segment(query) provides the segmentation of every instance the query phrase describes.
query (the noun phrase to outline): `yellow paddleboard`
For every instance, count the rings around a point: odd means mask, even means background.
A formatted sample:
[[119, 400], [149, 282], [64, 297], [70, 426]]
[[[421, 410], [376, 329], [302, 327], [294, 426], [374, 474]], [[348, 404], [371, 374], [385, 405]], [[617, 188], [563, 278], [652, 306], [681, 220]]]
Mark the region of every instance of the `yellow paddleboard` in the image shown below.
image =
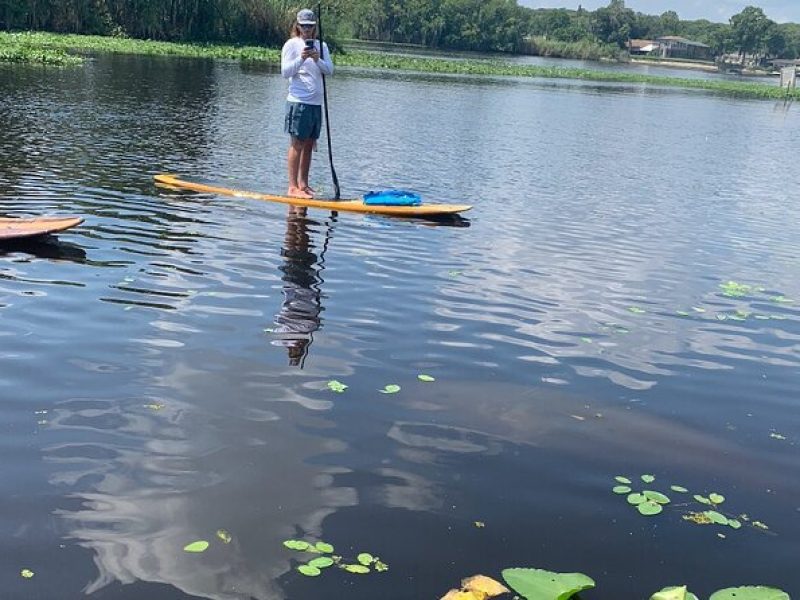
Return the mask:
[[304, 199], [238, 190], [186, 181], [169, 174], [160, 174], [153, 177], [157, 183], [169, 187], [230, 196], [274, 202], [297, 206], [329, 210], [376, 214], [391, 216], [416, 217], [431, 217], [457, 214], [471, 209], [471, 205], [455, 204], [428, 204], [424, 203], [417, 206], [385, 206], [364, 204], [363, 199], [334, 200], [330, 199]]
[[0, 218], [0, 241], [34, 237], [54, 233], [65, 230], [83, 223], [83, 219], [79, 217], [35, 217], [33, 218]]

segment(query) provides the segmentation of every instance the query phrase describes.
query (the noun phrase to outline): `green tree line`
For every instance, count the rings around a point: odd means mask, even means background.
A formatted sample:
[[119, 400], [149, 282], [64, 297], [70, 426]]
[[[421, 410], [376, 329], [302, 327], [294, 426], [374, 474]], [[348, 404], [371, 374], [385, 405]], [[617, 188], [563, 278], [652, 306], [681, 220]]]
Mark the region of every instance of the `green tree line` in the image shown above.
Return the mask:
[[[710, 45], [715, 54], [736, 53], [743, 55], [800, 58], [800, 24], [775, 24], [760, 8], [749, 6], [727, 23], [714, 23], [707, 20], [684, 21], [673, 11], [651, 16], [626, 8], [624, 0], [610, 0], [609, 5], [596, 10], [534, 9], [520, 6], [516, 0], [328, 0], [323, 3], [326, 28], [330, 37], [416, 44], [437, 48], [494, 51], [519, 51], [525, 38], [545, 39], [560, 43], [611, 45], [624, 49], [631, 38], [651, 39], [663, 35], [678, 35]], [[0, 0], [0, 30], [31, 30], [125, 36], [158, 40], [278, 45], [285, 39], [294, 15], [302, 3], [297, 0]]]

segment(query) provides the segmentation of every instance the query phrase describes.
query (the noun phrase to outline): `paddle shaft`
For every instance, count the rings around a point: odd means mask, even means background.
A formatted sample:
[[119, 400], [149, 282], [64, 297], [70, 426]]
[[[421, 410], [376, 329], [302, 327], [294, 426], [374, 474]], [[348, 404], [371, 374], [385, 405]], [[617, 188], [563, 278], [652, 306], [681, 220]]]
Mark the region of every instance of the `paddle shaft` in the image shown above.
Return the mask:
[[[330, 124], [328, 108], [327, 88], [325, 74], [322, 75], [323, 93], [323, 98], [324, 116], [326, 128], [326, 133], [329, 161], [335, 194], [334, 198], [338, 201], [341, 197], [339, 184], [333, 161], [332, 150], [332, 144], [330, 130]], [[317, 22], [320, 44], [320, 56], [324, 61], [324, 44], [322, 23], [321, 16], [321, 1], [318, 5], [317, 16]]]

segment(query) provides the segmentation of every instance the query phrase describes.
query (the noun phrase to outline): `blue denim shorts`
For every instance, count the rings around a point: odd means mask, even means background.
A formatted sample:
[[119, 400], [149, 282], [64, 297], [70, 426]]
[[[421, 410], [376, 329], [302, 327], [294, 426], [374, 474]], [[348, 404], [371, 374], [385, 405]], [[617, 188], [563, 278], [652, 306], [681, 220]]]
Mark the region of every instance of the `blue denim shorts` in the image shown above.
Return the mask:
[[293, 102], [287, 102], [286, 106], [284, 131], [292, 136], [302, 140], [312, 139], [317, 140], [320, 136], [322, 121], [322, 107], [319, 105], [315, 105]]

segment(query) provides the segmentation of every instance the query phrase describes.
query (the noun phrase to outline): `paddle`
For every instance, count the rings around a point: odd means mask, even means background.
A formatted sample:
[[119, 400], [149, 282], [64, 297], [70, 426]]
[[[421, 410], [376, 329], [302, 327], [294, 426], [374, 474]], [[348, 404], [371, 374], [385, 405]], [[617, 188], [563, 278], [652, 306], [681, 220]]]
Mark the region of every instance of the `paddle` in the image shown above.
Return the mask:
[[[330, 131], [326, 82], [325, 75], [322, 75], [323, 91], [323, 96], [324, 116], [326, 128], [327, 145], [328, 149], [330, 167], [335, 191], [334, 199], [339, 200], [341, 196], [340, 192], [340, 188], [337, 175], [334, 167], [332, 153], [332, 145]], [[317, 18], [317, 23], [320, 45], [320, 58], [324, 61], [324, 45], [321, 15], [321, 2], [318, 3]]]

